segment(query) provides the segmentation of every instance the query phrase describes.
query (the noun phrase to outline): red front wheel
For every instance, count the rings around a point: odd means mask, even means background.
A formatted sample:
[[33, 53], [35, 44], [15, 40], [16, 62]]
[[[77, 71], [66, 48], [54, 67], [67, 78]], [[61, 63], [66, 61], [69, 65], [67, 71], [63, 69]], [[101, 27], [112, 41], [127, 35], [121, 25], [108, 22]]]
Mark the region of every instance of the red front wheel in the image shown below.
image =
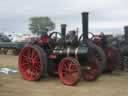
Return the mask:
[[64, 84], [69, 86], [74, 85], [79, 81], [80, 77], [80, 65], [78, 61], [74, 58], [69, 57], [65, 57], [67, 58], [62, 59], [60, 63], [59, 64], [58, 72], [59, 74], [60, 79]]

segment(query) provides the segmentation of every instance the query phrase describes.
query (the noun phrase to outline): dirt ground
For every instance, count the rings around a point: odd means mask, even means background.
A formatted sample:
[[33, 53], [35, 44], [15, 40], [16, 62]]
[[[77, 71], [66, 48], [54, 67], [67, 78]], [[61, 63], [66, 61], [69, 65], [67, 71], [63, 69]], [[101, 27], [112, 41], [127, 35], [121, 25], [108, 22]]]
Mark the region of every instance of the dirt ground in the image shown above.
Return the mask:
[[[32, 82], [24, 80], [22, 78], [19, 73], [13, 74], [8, 75], [0, 73], [0, 96], [128, 96], [128, 72], [121, 72], [117, 71], [119, 72], [114, 72], [111, 74], [103, 74], [97, 81], [93, 82], [89, 82], [81, 80], [77, 85], [72, 87], [63, 85], [58, 78], [42, 78], [40, 81], [36, 82]], [[6, 67], [13, 68], [17, 68], [18, 57], [17, 56], [7, 55], [0, 55], [0, 67]]]

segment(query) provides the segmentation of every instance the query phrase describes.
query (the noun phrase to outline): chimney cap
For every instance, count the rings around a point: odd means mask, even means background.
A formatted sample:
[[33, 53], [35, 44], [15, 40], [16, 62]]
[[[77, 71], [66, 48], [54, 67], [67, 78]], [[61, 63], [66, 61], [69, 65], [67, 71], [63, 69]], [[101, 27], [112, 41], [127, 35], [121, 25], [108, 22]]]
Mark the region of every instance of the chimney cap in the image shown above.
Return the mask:
[[89, 12], [82, 12], [82, 14], [89, 14]]
[[66, 24], [62, 24], [60, 25], [66, 27], [68, 25]]

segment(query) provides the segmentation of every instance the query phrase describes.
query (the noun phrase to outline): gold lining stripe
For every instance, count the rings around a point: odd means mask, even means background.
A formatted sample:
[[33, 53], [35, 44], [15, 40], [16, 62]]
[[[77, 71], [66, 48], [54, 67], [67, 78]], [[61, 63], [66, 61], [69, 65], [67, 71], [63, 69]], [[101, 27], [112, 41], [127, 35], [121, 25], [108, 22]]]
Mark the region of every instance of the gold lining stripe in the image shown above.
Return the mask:
[[67, 48], [67, 56], [69, 56], [70, 48]]
[[77, 54], [78, 52], [78, 48], [76, 48], [75, 51], [75, 58], [78, 58]]

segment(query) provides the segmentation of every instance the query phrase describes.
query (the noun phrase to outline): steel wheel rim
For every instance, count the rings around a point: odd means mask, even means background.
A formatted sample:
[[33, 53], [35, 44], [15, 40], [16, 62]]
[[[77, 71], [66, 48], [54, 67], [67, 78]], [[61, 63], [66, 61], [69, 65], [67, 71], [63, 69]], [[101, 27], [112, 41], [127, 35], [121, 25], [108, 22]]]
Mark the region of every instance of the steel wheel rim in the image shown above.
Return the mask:
[[65, 85], [74, 85], [78, 79], [79, 77], [79, 64], [78, 66], [77, 62], [74, 62], [67, 58], [63, 60], [62, 60], [59, 66], [59, 71], [58, 69], [60, 79], [62, 80]]
[[42, 66], [39, 54], [36, 49], [30, 46], [29, 47], [25, 47], [21, 52], [19, 58], [19, 68], [22, 75], [24, 79], [29, 80], [37, 80], [41, 73], [42, 67], [44, 66]]

